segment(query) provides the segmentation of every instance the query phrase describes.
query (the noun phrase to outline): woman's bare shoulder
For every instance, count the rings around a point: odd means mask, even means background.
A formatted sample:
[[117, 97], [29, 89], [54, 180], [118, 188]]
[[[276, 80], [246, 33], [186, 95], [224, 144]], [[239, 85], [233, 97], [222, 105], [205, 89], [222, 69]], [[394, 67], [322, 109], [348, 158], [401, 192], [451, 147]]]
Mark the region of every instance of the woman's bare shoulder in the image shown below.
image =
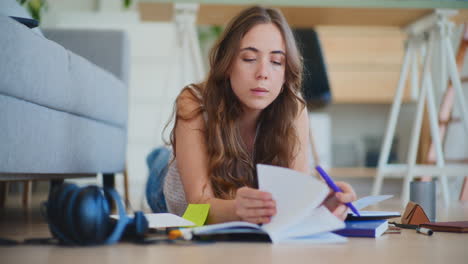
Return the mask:
[[191, 85], [184, 87], [181, 92], [177, 98], [176, 102], [177, 114], [178, 117], [182, 117], [184, 119], [190, 119], [196, 116], [202, 112], [202, 102], [201, 93], [199, 89]]
[[308, 118], [308, 110], [306, 105], [303, 99], [301, 97], [297, 100], [297, 104], [298, 110], [297, 108], [296, 123], [305, 121], [303, 120]]

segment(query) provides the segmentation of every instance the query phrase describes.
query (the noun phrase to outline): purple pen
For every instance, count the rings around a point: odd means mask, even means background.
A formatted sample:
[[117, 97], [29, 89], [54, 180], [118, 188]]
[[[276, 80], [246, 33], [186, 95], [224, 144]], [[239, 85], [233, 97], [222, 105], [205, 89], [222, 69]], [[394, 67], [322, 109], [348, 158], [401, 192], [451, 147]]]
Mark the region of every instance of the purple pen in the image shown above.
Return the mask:
[[[342, 190], [337, 186], [326, 172], [318, 165], [317, 164], [316, 169], [327, 184], [333, 191], [338, 192], [342, 192]], [[360, 213], [359, 212], [354, 206], [352, 203], [346, 203], [346, 204], [351, 210], [354, 213], [358, 216], [360, 217]]]

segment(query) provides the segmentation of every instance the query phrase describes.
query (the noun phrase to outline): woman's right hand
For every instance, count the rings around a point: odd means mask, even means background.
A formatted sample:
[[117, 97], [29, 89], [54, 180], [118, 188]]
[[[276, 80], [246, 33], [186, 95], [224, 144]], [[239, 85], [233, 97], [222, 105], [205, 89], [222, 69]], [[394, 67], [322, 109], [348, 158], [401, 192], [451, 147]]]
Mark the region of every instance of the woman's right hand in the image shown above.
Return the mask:
[[271, 222], [271, 217], [276, 214], [276, 203], [273, 199], [271, 194], [267, 192], [262, 191], [248, 187], [242, 187], [237, 190], [235, 200], [235, 212], [241, 220], [257, 224], [265, 224]]

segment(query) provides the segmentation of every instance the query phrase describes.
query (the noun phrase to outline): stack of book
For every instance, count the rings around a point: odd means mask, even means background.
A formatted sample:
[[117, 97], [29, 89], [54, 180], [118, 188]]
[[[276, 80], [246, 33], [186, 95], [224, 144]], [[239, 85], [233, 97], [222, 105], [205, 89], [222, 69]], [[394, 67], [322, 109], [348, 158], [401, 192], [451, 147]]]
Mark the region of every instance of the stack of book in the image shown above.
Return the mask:
[[351, 237], [380, 237], [388, 228], [388, 220], [351, 220], [349, 221], [345, 221], [346, 227], [340, 230], [334, 231], [334, 233], [342, 236]]
[[380, 211], [362, 211], [362, 209], [370, 205], [375, 204], [382, 201], [394, 197], [391, 195], [382, 195], [378, 196], [370, 196], [362, 198], [353, 203], [355, 207], [361, 211], [359, 216], [354, 213], [350, 213], [347, 217], [345, 223], [345, 228], [340, 230], [334, 231], [334, 233], [342, 236], [351, 237], [380, 237], [388, 228], [388, 223], [387, 219], [399, 217], [402, 215], [398, 212]]

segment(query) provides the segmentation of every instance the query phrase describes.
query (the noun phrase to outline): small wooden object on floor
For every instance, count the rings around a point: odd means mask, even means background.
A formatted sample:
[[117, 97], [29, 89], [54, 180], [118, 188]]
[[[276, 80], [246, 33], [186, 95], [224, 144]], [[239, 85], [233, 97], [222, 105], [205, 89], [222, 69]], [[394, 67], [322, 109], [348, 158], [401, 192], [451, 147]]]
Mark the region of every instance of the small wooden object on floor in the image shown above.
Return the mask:
[[26, 209], [30, 207], [30, 200], [32, 190], [31, 185], [32, 187], [32, 181], [30, 180], [28, 180], [23, 182], [23, 193], [22, 200], [23, 208], [27, 208]]
[[129, 197], [129, 188], [128, 177], [127, 166], [126, 166], [123, 173], [124, 187], [125, 205], [127, 209], [131, 208], [131, 206]]

